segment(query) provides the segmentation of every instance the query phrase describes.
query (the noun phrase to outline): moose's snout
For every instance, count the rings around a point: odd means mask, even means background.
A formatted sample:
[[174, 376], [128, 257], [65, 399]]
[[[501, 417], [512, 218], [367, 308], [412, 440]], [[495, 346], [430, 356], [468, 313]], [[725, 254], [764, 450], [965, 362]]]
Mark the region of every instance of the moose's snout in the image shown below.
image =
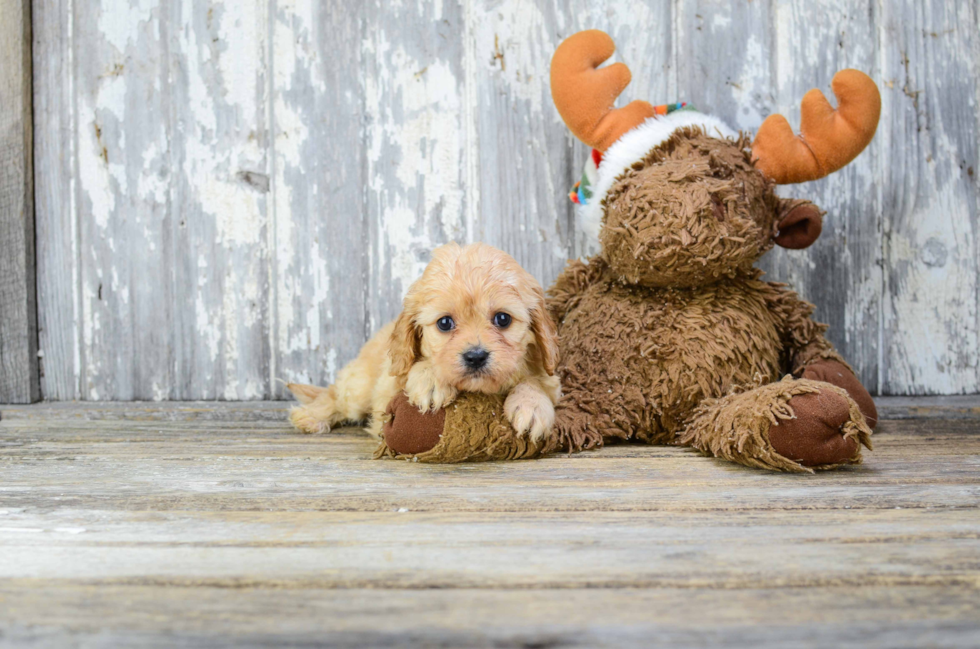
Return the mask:
[[467, 368], [474, 371], [482, 369], [486, 364], [489, 357], [490, 353], [481, 347], [474, 347], [469, 349], [461, 354], [464, 363]]

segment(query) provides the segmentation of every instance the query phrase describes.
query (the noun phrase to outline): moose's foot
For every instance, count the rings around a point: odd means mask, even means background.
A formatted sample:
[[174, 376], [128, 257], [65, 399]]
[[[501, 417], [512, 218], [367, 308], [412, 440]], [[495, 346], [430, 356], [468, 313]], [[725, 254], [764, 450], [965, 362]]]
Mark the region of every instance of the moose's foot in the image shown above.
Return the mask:
[[851, 400], [836, 391], [825, 389], [816, 392], [805, 393], [792, 396], [786, 404], [793, 414], [791, 418], [777, 418], [769, 427], [769, 440], [773, 449], [783, 457], [807, 467], [820, 467], [850, 463], [859, 453], [860, 446], [857, 434], [847, 435], [844, 429], [851, 419]]
[[690, 445], [707, 454], [728, 459], [749, 466], [774, 470], [805, 472], [861, 462], [861, 444], [870, 449], [870, 430], [858, 405], [845, 390], [825, 382], [805, 379], [794, 380], [788, 377], [784, 380], [702, 403], [679, 438], [681, 443]]
[[411, 403], [409, 397], [403, 392], [399, 392], [388, 405], [385, 416], [381, 418], [383, 438], [388, 447], [398, 455], [409, 455], [427, 452], [438, 444], [444, 431], [446, 415], [445, 409], [431, 410], [421, 410]]
[[850, 368], [840, 361], [829, 359], [822, 359], [805, 366], [801, 378], [826, 382], [843, 389], [858, 405], [866, 420], [869, 427], [874, 430], [878, 420], [878, 414], [873, 400], [871, 396]]

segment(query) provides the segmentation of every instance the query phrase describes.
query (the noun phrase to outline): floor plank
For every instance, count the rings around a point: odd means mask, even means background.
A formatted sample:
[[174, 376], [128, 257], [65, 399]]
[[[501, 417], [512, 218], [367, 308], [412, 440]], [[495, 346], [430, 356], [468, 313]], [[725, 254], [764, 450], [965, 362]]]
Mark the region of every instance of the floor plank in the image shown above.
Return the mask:
[[883, 421], [864, 465], [807, 476], [762, 473], [704, 457], [685, 449], [617, 444], [596, 452], [513, 463], [442, 466], [370, 459], [374, 443], [353, 429], [323, 436], [294, 435], [283, 421], [283, 404], [43, 405], [4, 411], [0, 426], [0, 646], [411, 646], [705, 646], [978, 646], [980, 640], [980, 418], [966, 416], [975, 405], [962, 398], [950, 417], [934, 417], [936, 405], [905, 403], [902, 419]]
[[[505, 647], [724, 646], [776, 648], [810, 646], [861, 647], [976, 647], [976, 619], [980, 613], [975, 590], [962, 587], [883, 587], [823, 589], [752, 589], [741, 591], [655, 589], [481, 590], [291, 590], [110, 586], [98, 587], [58, 584], [37, 588], [0, 584], [0, 596], [20, 623], [4, 636], [13, 644], [62, 647], [74, 642], [88, 646], [206, 646], [211, 647], [327, 645], [357, 647], [388, 646]], [[277, 624], [271, 629], [267, 619], [274, 610]], [[905, 613], [917, 610], [919, 618], [911, 621]]]
[[[28, 405], [0, 404], [0, 419], [33, 419], [46, 421], [55, 418], [96, 420], [117, 419], [132, 421], [229, 421], [239, 423], [245, 421], [282, 421], [292, 404], [286, 401], [132, 401], [120, 402], [90, 401], [86, 402], [64, 401], [52, 401]], [[940, 396], [892, 396], [874, 397], [881, 419], [966, 418], [980, 418], [980, 394]]]

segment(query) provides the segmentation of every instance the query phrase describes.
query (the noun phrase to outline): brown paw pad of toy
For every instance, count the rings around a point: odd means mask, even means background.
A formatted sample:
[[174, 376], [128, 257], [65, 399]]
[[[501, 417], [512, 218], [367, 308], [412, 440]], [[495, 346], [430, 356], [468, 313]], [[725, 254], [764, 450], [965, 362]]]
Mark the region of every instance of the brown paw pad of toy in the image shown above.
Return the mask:
[[461, 393], [452, 404], [440, 410], [423, 412], [410, 403], [405, 393], [400, 393], [389, 403], [385, 416], [382, 441], [375, 453], [375, 458], [392, 457], [430, 463], [457, 463], [461, 462], [529, 459], [539, 457], [558, 448], [557, 442], [553, 438], [536, 442], [516, 434], [505, 418], [502, 397], [475, 393]]
[[851, 369], [841, 362], [830, 359], [823, 359], [807, 366], [802, 373], [802, 378], [830, 383], [846, 391], [851, 398], [855, 401], [864, 415], [869, 428], [875, 429], [879, 417], [873, 399], [857, 378]]
[[779, 419], [769, 427], [769, 440], [774, 450], [784, 457], [807, 467], [835, 466], [850, 463], [860, 458], [858, 434], [847, 435], [845, 427], [851, 422], [851, 401], [845, 396], [829, 389], [825, 389], [818, 392], [804, 393], [792, 397], [787, 403], [794, 416], [787, 419]]

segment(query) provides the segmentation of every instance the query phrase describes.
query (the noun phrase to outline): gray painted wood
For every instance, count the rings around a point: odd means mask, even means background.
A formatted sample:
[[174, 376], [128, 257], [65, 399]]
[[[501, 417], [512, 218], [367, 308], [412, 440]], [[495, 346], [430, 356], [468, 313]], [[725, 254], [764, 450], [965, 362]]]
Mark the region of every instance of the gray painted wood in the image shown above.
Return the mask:
[[[751, 470], [679, 448], [619, 445], [588, 453], [532, 461], [444, 466], [371, 459], [374, 441], [350, 428], [319, 437], [292, 433], [281, 413], [282, 404], [43, 404], [5, 408], [0, 426], [0, 463], [4, 471], [0, 526], [0, 637], [6, 646], [272, 646], [316, 644], [366, 646], [649, 646], [651, 637], [675, 647], [714, 644], [743, 647], [828, 646], [975, 646], [980, 630], [980, 489], [977, 397], [957, 397], [960, 406], [975, 408], [969, 420], [882, 421], [865, 464], [813, 475], [782, 475]], [[280, 410], [280, 421], [252, 415]]]
[[882, 389], [888, 392], [937, 393], [980, 392], [980, 326], [977, 297], [980, 293], [980, 206], [978, 202], [978, 127], [980, 100], [980, 16], [974, 2], [884, 2], [879, 29], [882, 47], [883, 109], [878, 145], [882, 153], [881, 186], [884, 214], [882, 236], [885, 270], [882, 334]]
[[[160, 214], [163, 241], [170, 240], [169, 259], [161, 258], [161, 276], [170, 278], [169, 302], [157, 305], [170, 314], [164, 327], [151, 326], [152, 317], [140, 318], [136, 331], [144, 331], [150, 356], [169, 341], [170, 353], [158, 362], [169, 364], [169, 378], [158, 386], [137, 373], [129, 376], [135, 398], [255, 399], [270, 394], [270, 325], [273, 308], [271, 233], [273, 226], [268, 188], [272, 172], [271, 115], [270, 93], [272, 56], [270, 3], [266, 0], [248, 0], [234, 3], [162, 2], [158, 4], [160, 40], [167, 65], [159, 65], [159, 80], [152, 85], [164, 93], [165, 112], [159, 119], [161, 141], [136, 150], [160, 152], [146, 173], [158, 179], [162, 193], [154, 191], [152, 200], [165, 199], [166, 212]], [[139, 47], [134, 37], [126, 47]]]
[[339, 368], [352, 359], [370, 331], [367, 306], [369, 299], [369, 256], [365, 253], [368, 229], [365, 191], [366, 161], [362, 140], [365, 116], [363, 80], [351, 71], [360, 70], [365, 25], [363, 4], [336, 0], [328, 2], [309, 1], [275, 5], [273, 24], [272, 116], [275, 124], [274, 173], [270, 190], [273, 221], [273, 295], [270, 376], [273, 396], [284, 397], [284, 385], [275, 378], [322, 384], [330, 382]]
[[40, 358], [42, 391], [45, 398], [72, 400], [81, 397], [79, 366], [82, 344], [79, 334], [78, 247], [78, 219], [75, 214], [72, 178], [76, 166], [74, 129], [75, 107], [73, 99], [74, 79], [70, 44], [73, 23], [68, 19], [70, 0], [48, 0], [33, 3], [32, 26], [36, 43], [33, 49], [34, 103], [34, 155], [38, 172], [35, 181], [38, 317], [40, 348], [50, 361]]
[[772, 279], [787, 281], [817, 306], [816, 316], [871, 390], [886, 394], [969, 393], [980, 391], [977, 258], [978, 182], [977, 10], [974, 3], [757, 0], [751, 2], [600, 0], [341, 2], [250, 0], [245, 3], [156, 0], [133, 8], [122, 0], [83, 6], [63, 0], [35, 0], [35, 74], [39, 322], [45, 399], [248, 399], [284, 397], [281, 379], [328, 383], [370, 333], [398, 314], [401, 296], [424, 266], [433, 247], [447, 241], [485, 240], [512, 253], [547, 286], [567, 259], [586, 252], [567, 195], [588, 153], [567, 132], [550, 102], [547, 61], [562, 37], [595, 26], [612, 33], [634, 77], [622, 99], [685, 100], [751, 133], [773, 111], [798, 123], [800, 98], [812, 86], [828, 91], [833, 72], [848, 65], [868, 71], [882, 88], [883, 112], [877, 140], [853, 165], [829, 179], [780, 189], [784, 195], [809, 198], [828, 211], [823, 238], [809, 251], [773, 251], [763, 264]]
[[[167, 134], [171, 84], [162, 83], [167, 60], [167, 36], [161, 31], [170, 22], [160, 13], [102, 3], [74, 13], [72, 48], [75, 158], [72, 180], [77, 237], [80, 356], [80, 386], [82, 398], [166, 398], [173, 395], [171, 358], [175, 329], [171, 267], [174, 246], [170, 226], [172, 194], [177, 191]], [[102, 33], [98, 40], [86, 40], [83, 34]]]
[[[367, 311], [369, 328], [374, 331], [399, 314], [401, 297], [427, 263], [431, 249], [450, 240], [466, 241], [473, 227], [476, 184], [476, 145], [473, 136], [474, 103], [467, 100], [467, 67], [472, 65], [464, 44], [467, 27], [465, 8], [458, 2], [433, 3], [424, 1], [397, 3], [375, 0], [363, 3], [364, 36], [361, 49], [362, 65], [358, 70], [361, 80], [365, 111], [363, 142], [355, 149], [364, 155], [366, 182], [356, 189], [366, 196], [367, 241], [349, 250], [353, 258], [367, 253], [369, 261], [366, 303], [354, 307]], [[336, 309], [349, 308], [337, 302]], [[347, 356], [357, 350], [344, 350]]]
[[565, 265], [575, 242], [573, 214], [564, 197], [577, 166], [571, 154], [571, 140], [559, 125], [550, 97], [548, 61], [564, 35], [580, 29], [575, 15], [565, 15], [569, 3], [558, 1], [500, 3], [481, 0], [468, 4], [469, 35], [467, 41], [472, 51], [472, 78], [466, 81], [472, 109], [476, 167], [473, 182], [477, 204], [470, 237], [502, 248], [520, 260], [538, 278], [554, 278]]
[[36, 298], [33, 185], [31, 59], [31, 9], [29, 0], [3, 0], [0, 4], [0, 159], [0, 403], [22, 403], [36, 401], [40, 396], [37, 351], [37, 311]]

